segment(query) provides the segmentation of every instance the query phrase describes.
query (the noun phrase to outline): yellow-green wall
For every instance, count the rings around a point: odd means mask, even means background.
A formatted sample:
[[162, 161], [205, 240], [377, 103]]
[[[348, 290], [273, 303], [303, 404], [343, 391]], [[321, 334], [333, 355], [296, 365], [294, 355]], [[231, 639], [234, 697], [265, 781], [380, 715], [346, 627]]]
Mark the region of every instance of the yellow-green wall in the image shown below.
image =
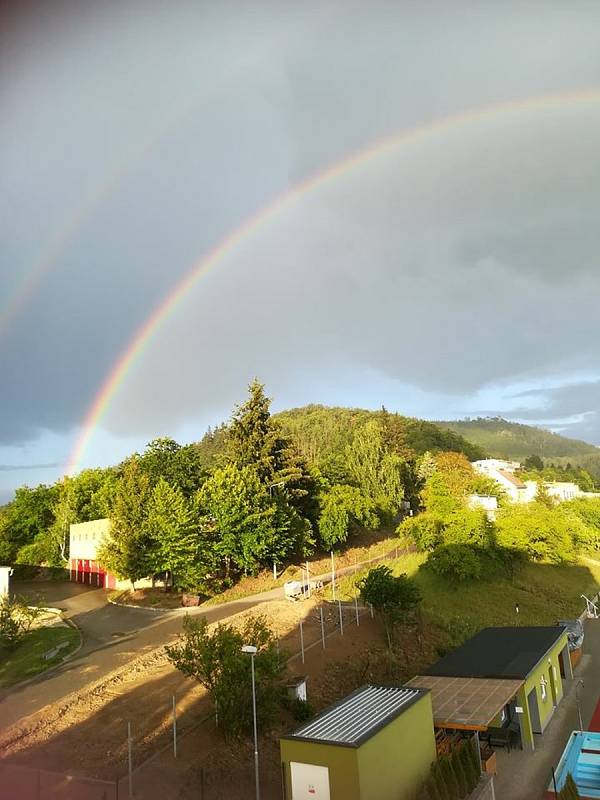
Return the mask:
[[431, 697], [427, 693], [375, 736], [366, 742], [358, 751], [358, 759], [361, 793], [361, 800], [411, 800], [429, 773], [431, 764], [436, 758], [435, 736], [433, 727]]
[[331, 800], [411, 800], [429, 772], [430, 766], [436, 755], [431, 699], [427, 692], [395, 719], [357, 748], [287, 739], [280, 740], [281, 759], [284, 764], [286, 780], [286, 800], [291, 800], [291, 761], [329, 767]]
[[361, 800], [358, 772], [357, 748], [345, 747], [294, 740], [280, 739], [280, 745], [281, 759], [284, 764], [286, 787], [286, 800], [291, 800], [291, 772], [290, 761], [329, 767], [329, 774], [331, 800], [341, 800], [345, 798], [349, 800]]
[[[523, 708], [521, 716], [521, 725], [530, 746], [533, 747], [533, 725], [529, 711], [528, 696], [533, 689], [535, 689], [542, 733], [549, 722], [554, 710], [554, 706], [558, 704], [562, 698], [564, 692], [560, 672], [559, 654], [567, 644], [567, 637], [566, 632], [551, 650], [540, 661], [529, 675], [517, 696], [517, 704]], [[553, 699], [551, 671], [553, 665], [555, 667], [556, 677], [554, 682], [556, 690], [556, 699]], [[546, 698], [542, 701], [541, 680], [543, 676], [546, 680], [547, 686]], [[527, 742], [522, 743], [527, 747]], [[536, 730], [535, 734], [541, 732]]]

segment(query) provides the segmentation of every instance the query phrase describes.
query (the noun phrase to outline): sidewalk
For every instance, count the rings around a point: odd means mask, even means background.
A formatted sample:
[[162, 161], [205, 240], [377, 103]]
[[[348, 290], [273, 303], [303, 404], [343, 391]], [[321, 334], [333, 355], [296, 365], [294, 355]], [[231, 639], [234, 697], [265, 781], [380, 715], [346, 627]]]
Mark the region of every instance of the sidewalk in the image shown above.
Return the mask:
[[585, 685], [578, 688], [583, 725], [587, 730], [600, 696], [600, 620], [590, 619], [585, 624], [584, 655], [574, 674], [574, 678], [543, 736], [535, 736], [535, 749], [534, 753], [518, 750], [507, 751], [497, 750], [498, 773], [495, 780], [495, 790], [496, 800], [541, 800], [551, 780], [551, 768], [557, 765], [571, 732], [579, 729], [575, 690], [578, 680], [582, 679]]

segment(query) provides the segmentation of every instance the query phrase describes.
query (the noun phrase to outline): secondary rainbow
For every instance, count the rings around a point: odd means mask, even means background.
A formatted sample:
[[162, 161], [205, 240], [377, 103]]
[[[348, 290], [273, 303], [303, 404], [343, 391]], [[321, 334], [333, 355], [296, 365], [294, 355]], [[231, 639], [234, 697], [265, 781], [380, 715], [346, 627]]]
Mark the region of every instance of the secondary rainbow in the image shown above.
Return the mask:
[[295, 201], [308, 193], [375, 158], [384, 156], [398, 148], [482, 121], [498, 119], [507, 115], [575, 105], [600, 103], [600, 89], [581, 89], [532, 97], [467, 110], [434, 120], [380, 140], [291, 188], [277, 197], [224, 239], [198, 262], [155, 309], [130, 341], [102, 385], [82, 423], [82, 429], [68, 463], [68, 474], [73, 474], [81, 462], [86, 449], [109, 406], [136, 360], [140, 357], [153, 337], [175, 311], [179, 304], [205, 274], [227, 256], [242, 242], [272, 221]]

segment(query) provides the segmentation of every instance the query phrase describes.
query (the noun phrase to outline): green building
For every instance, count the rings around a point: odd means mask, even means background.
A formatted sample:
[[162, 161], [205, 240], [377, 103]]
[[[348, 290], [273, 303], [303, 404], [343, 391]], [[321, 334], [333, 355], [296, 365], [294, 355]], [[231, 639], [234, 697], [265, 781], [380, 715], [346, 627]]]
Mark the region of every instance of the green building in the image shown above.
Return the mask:
[[431, 690], [435, 727], [479, 731], [481, 738], [488, 738], [491, 744], [516, 744], [525, 749], [535, 749], [535, 734], [543, 734], [564, 694], [563, 682], [572, 679], [566, 628], [559, 626], [542, 627], [502, 627], [486, 628], [436, 663], [422, 675], [410, 680], [408, 686]]
[[404, 687], [390, 688], [374, 686], [365, 686], [329, 708], [280, 741], [285, 800], [411, 800], [426, 777], [436, 756], [431, 700], [427, 690]]

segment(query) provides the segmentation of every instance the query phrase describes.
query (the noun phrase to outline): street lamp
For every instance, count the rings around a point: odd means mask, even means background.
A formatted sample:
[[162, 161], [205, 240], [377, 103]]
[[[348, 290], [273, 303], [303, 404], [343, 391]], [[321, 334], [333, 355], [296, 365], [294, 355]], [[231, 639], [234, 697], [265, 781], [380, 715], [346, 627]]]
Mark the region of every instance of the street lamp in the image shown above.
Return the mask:
[[251, 656], [252, 693], [253, 713], [254, 739], [254, 751], [255, 773], [255, 794], [256, 800], [260, 800], [259, 772], [258, 753], [257, 723], [256, 708], [255, 672], [254, 665], [254, 661], [257, 651], [257, 647], [250, 645], [243, 645], [242, 652]]
[[577, 709], [578, 713], [579, 725], [579, 730], [583, 732], [583, 725], [580, 706], [579, 697], [578, 693], [580, 686], [584, 687], [584, 681], [581, 679], [579, 679], [576, 685], [576, 689], [575, 689]]

